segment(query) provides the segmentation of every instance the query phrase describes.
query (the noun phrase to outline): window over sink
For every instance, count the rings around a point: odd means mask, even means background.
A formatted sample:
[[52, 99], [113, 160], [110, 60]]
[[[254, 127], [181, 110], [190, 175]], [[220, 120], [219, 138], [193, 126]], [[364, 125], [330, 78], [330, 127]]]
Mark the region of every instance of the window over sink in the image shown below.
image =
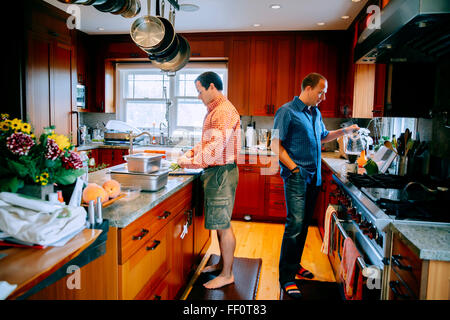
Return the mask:
[[200, 134], [206, 112], [206, 108], [198, 97], [194, 81], [200, 74], [206, 71], [213, 71], [219, 74], [224, 84], [223, 94], [227, 96], [227, 64], [223, 62], [192, 62], [172, 76], [153, 66], [149, 63], [121, 63], [117, 65], [116, 97], [118, 102], [116, 118], [139, 128], [155, 134], [160, 134], [160, 127], [166, 135], [169, 129], [169, 136], [184, 137], [188, 133], [192, 136]]

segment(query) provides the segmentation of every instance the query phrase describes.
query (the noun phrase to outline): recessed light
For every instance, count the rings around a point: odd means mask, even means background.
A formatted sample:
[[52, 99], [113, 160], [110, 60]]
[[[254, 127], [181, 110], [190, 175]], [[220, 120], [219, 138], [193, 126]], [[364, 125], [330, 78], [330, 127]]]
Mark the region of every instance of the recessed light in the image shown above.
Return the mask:
[[352, 2], [360, 2], [362, 0], [352, 0]]
[[102, 27], [98, 27], [97, 30], [99, 31], [103, 31], [106, 30]]
[[349, 17], [348, 15], [343, 15], [345, 16], [340, 17], [345, 20], [350, 18]]
[[326, 24], [323, 22], [318, 22], [317, 25], [322, 26]]
[[277, 4], [274, 4], [270, 5], [270, 8], [275, 9], [280, 9], [281, 7], [281, 5]]
[[253, 24], [253, 27], [259, 27], [262, 25], [260, 24], [257, 23]]

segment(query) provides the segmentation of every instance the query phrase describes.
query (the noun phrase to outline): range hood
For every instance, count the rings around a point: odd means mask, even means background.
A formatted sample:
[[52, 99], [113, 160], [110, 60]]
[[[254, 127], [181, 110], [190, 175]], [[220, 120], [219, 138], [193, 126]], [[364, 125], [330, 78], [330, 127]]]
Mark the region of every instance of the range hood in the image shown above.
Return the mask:
[[356, 63], [384, 63], [407, 62], [434, 62], [450, 55], [450, 0], [391, 0], [381, 12], [380, 27], [372, 29], [367, 28], [360, 33], [355, 49], [354, 55]]

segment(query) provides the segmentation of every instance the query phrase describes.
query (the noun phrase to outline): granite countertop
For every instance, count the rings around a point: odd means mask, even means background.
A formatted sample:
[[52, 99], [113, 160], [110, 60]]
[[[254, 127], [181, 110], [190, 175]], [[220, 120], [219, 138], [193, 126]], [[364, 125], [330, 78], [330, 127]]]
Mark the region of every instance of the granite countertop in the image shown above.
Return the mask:
[[421, 260], [429, 260], [450, 261], [450, 224], [435, 225], [431, 224], [409, 224], [393, 221], [395, 222], [390, 223], [388, 227], [393, 233], [397, 234], [404, 244], [405, 243]]
[[[103, 209], [103, 218], [108, 219], [111, 227], [115, 227], [124, 228], [153, 208], [171, 196], [194, 180], [197, 176], [193, 175], [170, 176], [169, 174], [167, 185], [159, 191], [153, 192], [141, 191], [137, 196], [125, 197], [120, 199]], [[114, 167], [109, 168], [94, 172], [89, 174], [89, 183], [96, 183], [100, 185], [111, 178], [109, 172]]]

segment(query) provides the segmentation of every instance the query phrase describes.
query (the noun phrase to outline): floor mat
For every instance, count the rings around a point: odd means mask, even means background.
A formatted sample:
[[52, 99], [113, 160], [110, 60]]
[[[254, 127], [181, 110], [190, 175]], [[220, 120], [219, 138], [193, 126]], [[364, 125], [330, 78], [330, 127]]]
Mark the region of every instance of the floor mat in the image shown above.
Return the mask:
[[[257, 259], [234, 257], [233, 271], [235, 282], [218, 289], [207, 289], [202, 285], [217, 276], [221, 271], [217, 271], [208, 273], [201, 273], [195, 282], [186, 300], [254, 300], [257, 292], [261, 267], [262, 263], [262, 259]], [[218, 255], [212, 254], [208, 261], [207, 266], [218, 263], [220, 258]]]
[[[335, 282], [328, 282], [309, 280], [295, 280], [299, 287], [302, 293], [302, 300], [343, 300], [340, 292], [339, 285]], [[280, 288], [280, 300], [295, 300], [290, 297]]]

